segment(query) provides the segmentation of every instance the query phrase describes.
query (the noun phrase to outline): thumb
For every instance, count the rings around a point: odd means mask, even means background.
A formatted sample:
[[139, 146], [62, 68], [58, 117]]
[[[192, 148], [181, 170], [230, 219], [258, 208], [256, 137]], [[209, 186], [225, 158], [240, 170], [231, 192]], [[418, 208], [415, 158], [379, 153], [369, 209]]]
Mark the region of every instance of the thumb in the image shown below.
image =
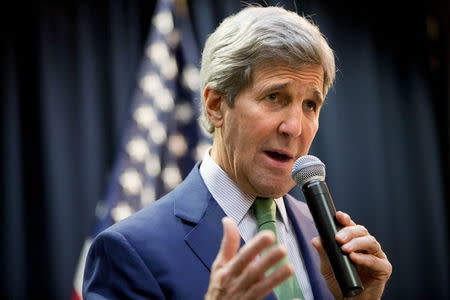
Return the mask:
[[328, 257], [324, 248], [320, 237], [314, 237], [311, 242], [313, 246], [317, 251], [319, 255], [320, 259], [320, 265], [321, 273], [326, 277], [330, 276], [332, 273], [331, 265], [330, 265]]
[[336, 280], [334, 278], [334, 274], [327, 255], [322, 243], [320, 237], [314, 237], [311, 242], [314, 247], [317, 251], [319, 255], [320, 259], [320, 268], [321, 272], [328, 284], [329, 288], [334, 295], [338, 295], [339, 294]]
[[232, 219], [228, 217], [224, 217], [222, 220], [223, 228], [223, 236], [219, 253], [218, 257], [222, 264], [227, 262], [233, 258], [237, 252], [240, 244], [240, 235], [236, 224]]
[[311, 240], [311, 243], [313, 246], [317, 251], [319, 255], [321, 262], [325, 262], [328, 261], [328, 258], [324, 248], [321, 240], [320, 237], [316, 237]]

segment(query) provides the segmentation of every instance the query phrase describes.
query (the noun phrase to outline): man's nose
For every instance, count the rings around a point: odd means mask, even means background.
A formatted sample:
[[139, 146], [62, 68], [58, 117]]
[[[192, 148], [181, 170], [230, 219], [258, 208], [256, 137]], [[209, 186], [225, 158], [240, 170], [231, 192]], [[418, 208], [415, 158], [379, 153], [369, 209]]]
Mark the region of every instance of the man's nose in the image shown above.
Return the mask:
[[303, 112], [301, 108], [295, 107], [286, 112], [286, 113], [279, 127], [279, 132], [284, 135], [287, 136], [293, 137], [297, 137], [301, 135], [302, 131]]

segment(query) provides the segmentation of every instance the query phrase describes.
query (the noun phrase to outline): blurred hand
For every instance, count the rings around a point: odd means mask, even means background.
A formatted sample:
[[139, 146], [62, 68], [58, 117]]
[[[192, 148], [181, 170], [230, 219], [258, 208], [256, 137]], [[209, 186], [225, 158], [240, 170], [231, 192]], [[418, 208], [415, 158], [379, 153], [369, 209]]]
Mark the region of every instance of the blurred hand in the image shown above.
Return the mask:
[[[364, 292], [350, 299], [358, 300], [363, 299], [367, 300], [372, 299], [380, 299], [385, 287], [386, 283], [392, 272], [392, 266], [386, 256], [377, 240], [369, 233], [365, 227], [355, 224], [347, 213], [337, 212], [336, 217], [338, 221], [343, 227], [336, 235], [336, 240], [342, 245], [341, 249], [345, 252], [349, 254], [350, 259], [354, 262], [364, 288]], [[319, 237], [312, 239], [312, 245], [316, 248], [320, 256], [321, 264], [321, 272], [326, 280], [329, 288], [336, 299], [343, 299], [339, 286], [336, 280], [327, 256]]]
[[278, 245], [274, 246], [265, 254], [257, 258], [262, 251], [273, 244], [275, 240], [275, 236], [273, 232], [269, 231], [261, 231], [238, 251], [240, 244], [240, 237], [238, 229], [234, 221], [227, 217], [222, 219], [224, 233], [220, 250], [212, 266], [210, 280], [207, 293], [205, 297], [206, 300], [219, 299], [262, 299], [271, 292], [273, 288], [285, 280], [294, 273], [292, 265], [286, 263], [268, 276], [265, 276], [265, 272], [282, 260], [287, 255], [287, 251], [282, 246]]

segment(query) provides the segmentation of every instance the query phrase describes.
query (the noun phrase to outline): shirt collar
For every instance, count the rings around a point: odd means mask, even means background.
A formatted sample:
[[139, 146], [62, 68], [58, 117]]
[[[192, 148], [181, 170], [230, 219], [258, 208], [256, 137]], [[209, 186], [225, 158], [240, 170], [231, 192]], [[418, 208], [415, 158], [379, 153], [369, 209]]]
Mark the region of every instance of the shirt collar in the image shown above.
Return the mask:
[[228, 176], [212, 158], [209, 153], [210, 149], [205, 153], [200, 169], [200, 173], [208, 189], [213, 197], [224, 211], [226, 215], [230, 217], [238, 224], [240, 223], [249, 210], [254, 200], [254, 196], [241, 191], [234, 181]]
[[282, 221], [285, 226], [287, 232], [288, 231], [289, 233], [290, 226], [288, 226], [289, 222], [288, 220], [286, 208], [285, 206], [283, 197], [280, 197], [275, 199], [276, 204], [278, 209], [277, 210], [280, 214]]

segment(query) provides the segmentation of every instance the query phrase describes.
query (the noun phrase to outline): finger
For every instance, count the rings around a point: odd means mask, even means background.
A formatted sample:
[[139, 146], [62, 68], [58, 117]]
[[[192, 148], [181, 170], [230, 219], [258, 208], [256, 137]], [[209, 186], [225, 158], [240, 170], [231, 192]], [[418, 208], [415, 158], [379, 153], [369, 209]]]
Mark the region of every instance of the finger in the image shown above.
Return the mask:
[[220, 249], [213, 263], [211, 273], [210, 282], [207, 293], [208, 297], [207, 298], [215, 299], [217, 297], [222, 293], [222, 287], [229, 279], [228, 273], [223, 270], [223, 266], [236, 254], [240, 244], [240, 236], [237, 227], [232, 219], [225, 217], [222, 219], [223, 229], [223, 235]]
[[353, 252], [359, 252], [371, 254], [377, 256], [382, 252], [381, 250], [381, 246], [378, 241], [374, 237], [370, 235], [354, 238], [342, 246], [341, 248], [343, 251], [348, 253]]
[[336, 239], [339, 243], [343, 244], [355, 238], [369, 235], [368, 231], [364, 226], [360, 225], [352, 225], [354, 226], [349, 226], [345, 227], [338, 231], [336, 235]]
[[381, 250], [382, 254], [382, 258], [369, 254], [353, 252], [349, 254], [350, 259], [355, 263], [358, 268], [365, 268], [370, 271], [372, 277], [384, 278], [388, 278], [392, 272], [392, 266], [388, 260], [385, 254]]
[[294, 270], [291, 264], [284, 264], [279, 268], [271, 274], [255, 284], [249, 288], [247, 292], [242, 299], [259, 299], [263, 298], [273, 291], [274, 288], [294, 274]]
[[278, 263], [282, 261], [287, 255], [287, 250], [282, 245], [277, 245], [271, 249], [261, 257], [253, 261], [241, 274], [236, 282], [236, 286], [240, 289], [246, 290], [252, 285], [256, 282], [264, 278], [264, 274]]
[[208, 289], [208, 294], [213, 296], [219, 294], [230, 294], [230, 295], [241, 292], [244, 290], [237, 282], [236, 278], [241, 274], [244, 268], [248, 266], [261, 251], [274, 243], [275, 239], [274, 233], [270, 231], [263, 231], [259, 233], [246, 244], [242, 247], [240, 251], [236, 253], [237, 249], [230, 252], [234, 252], [234, 254], [230, 260], [226, 260], [228, 257], [226, 252], [228, 240], [227, 238], [231, 230], [232, 235], [235, 227], [234, 222], [224, 217], [224, 237], [219, 254], [213, 264], [210, 282]]
[[337, 220], [341, 225], [345, 227], [348, 226], [353, 226], [357, 224], [351, 219], [351, 218], [348, 214], [341, 211], [338, 211], [336, 214], [336, 218]]
[[243, 270], [265, 249], [272, 245], [275, 241], [275, 236], [273, 232], [268, 230], [265, 230], [258, 233], [258, 234], [242, 247], [238, 254], [232, 258], [227, 266], [230, 275], [240, 275]]
[[238, 229], [236, 225], [232, 219], [228, 217], [224, 217], [222, 220], [223, 228], [223, 236], [220, 249], [218, 254], [213, 264], [213, 270], [220, 268], [224, 264], [230, 260], [235, 256], [240, 245], [240, 237]]

